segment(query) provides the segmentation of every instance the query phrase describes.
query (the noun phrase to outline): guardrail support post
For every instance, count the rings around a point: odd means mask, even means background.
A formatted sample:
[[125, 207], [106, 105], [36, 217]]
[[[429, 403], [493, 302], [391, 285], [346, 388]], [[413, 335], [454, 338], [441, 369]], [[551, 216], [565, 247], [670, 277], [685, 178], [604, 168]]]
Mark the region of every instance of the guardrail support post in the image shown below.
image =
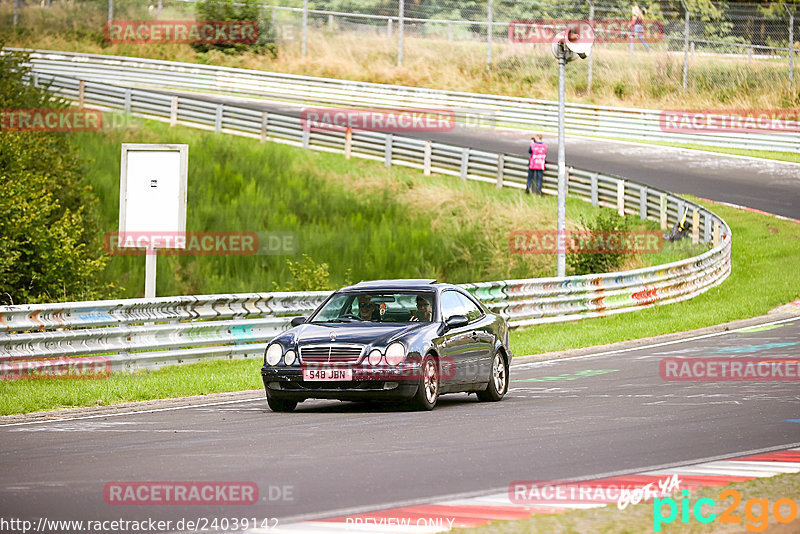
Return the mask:
[[646, 186], [642, 185], [640, 188], [639, 197], [639, 203], [640, 219], [646, 220], [648, 215], [648, 203], [647, 205], [648, 190]]
[[429, 176], [431, 173], [431, 161], [432, 143], [430, 140], [425, 142], [424, 153], [424, 161], [423, 163], [424, 175]]
[[177, 124], [178, 112], [178, 96], [173, 96], [171, 104], [170, 119], [170, 126], [174, 126]]
[[132, 90], [131, 88], [126, 88], [124, 98], [124, 111], [125, 113], [129, 113], [131, 112], [131, 108]]
[[464, 147], [462, 150], [460, 176], [462, 180], [467, 180], [469, 159], [470, 153], [470, 148]]
[[599, 174], [595, 173], [591, 175], [591, 202], [592, 206], [597, 207], [599, 203], [598, 192], [598, 175]]
[[497, 161], [497, 179], [496, 188], [503, 188], [504, 170], [504, 154], [500, 153], [502, 154], [498, 154]]
[[660, 226], [661, 230], [666, 230], [668, 222], [667, 217], [667, 199], [666, 194], [662, 193], [660, 197]]
[[699, 231], [700, 221], [699, 212], [697, 208], [693, 209], [692, 228], [692, 244], [699, 244]]
[[393, 134], [386, 134], [385, 143], [385, 157], [384, 161], [385, 167], [391, 167], [392, 161], [392, 152]]
[[84, 106], [85, 94], [85, 82], [84, 80], [80, 80], [79, 85], [79, 108], [83, 108]]
[[216, 107], [215, 122], [215, 133], [220, 133], [222, 125], [223, 105], [219, 103]]
[[352, 128], [348, 127], [345, 134], [345, 145], [344, 150], [346, 159], [350, 159], [352, 150]]
[[625, 189], [624, 180], [617, 180], [617, 210], [620, 217], [625, 217], [624, 205], [624, 201]]
[[307, 149], [309, 148], [310, 144], [310, 127], [306, 127], [308, 128], [303, 128], [302, 133], [302, 148]]
[[711, 219], [710, 214], [706, 211], [704, 214], [704, 242], [708, 243], [711, 239]]
[[721, 229], [719, 220], [715, 220], [714, 222], [713, 233], [713, 247], [716, 247], [715, 248], [719, 245], [720, 237], [720, 231]]
[[269, 124], [269, 112], [264, 111], [262, 112], [261, 129], [261, 137], [260, 142], [262, 143], [266, 142]]

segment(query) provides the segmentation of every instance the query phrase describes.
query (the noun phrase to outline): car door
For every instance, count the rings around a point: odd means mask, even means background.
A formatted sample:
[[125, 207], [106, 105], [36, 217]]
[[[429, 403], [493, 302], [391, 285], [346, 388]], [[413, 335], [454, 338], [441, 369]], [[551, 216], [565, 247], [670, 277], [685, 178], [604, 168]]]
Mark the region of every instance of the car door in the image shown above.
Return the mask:
[[[469, 324], [461, 327], [449, 329], [444, 333], [442, 342], [440, 359], [442, 368], [441, 379], [445, 388], [456, 385], [468, 383], [473, 379], [469, 376], [471, 343], [471, 330]], [[441, 295], [440, 305], [442, 321], [445, 322], [450, 318], [456, 315], [464, 315], [466, 311], [461, 295], [456, 290], [444, 290]]]
[[493, 356], [494, 342], [494, 335], [492, 329], [492, 319], [471, 299], [466, 295], [458, 294], [462, 301], [463, 313], [469, 321], [467, 332], [469, 337], [468, 344], [468, 359], [469, 363], [468, 382], [484, 382], [489, 375]]

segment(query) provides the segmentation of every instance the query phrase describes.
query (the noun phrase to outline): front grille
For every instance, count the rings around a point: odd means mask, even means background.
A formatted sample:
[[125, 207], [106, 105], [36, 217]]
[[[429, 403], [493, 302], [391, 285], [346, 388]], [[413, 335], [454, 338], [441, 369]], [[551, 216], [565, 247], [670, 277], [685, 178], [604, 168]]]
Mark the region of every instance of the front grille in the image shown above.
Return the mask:
[[354, 363], [358, 361], [363, 351], [364, 345], [354, 345], [333, 344], [329, 345], [300, 346], [299, 349], [301, 362], [308, 363]]

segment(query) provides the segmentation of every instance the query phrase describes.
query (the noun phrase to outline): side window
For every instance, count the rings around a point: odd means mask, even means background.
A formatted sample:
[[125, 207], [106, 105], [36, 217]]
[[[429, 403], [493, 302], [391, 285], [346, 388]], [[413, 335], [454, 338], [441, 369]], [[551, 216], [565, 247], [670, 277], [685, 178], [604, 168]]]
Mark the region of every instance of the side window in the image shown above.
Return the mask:
[[473, 302], [468, 298], [463, 295], [457, 294], [462, 303], [462, 315], [465, 315], [470, 322], [474, 321], [475, 319], [480, 318], [483, 314], [479, 307]]
[[455, 315], [463, 315], [465, 310], [464, 309], [463, 302], [460, 295], [454, 291], [446, 291], [442, 293], [441, 302], [442, 317], [445, 321]]

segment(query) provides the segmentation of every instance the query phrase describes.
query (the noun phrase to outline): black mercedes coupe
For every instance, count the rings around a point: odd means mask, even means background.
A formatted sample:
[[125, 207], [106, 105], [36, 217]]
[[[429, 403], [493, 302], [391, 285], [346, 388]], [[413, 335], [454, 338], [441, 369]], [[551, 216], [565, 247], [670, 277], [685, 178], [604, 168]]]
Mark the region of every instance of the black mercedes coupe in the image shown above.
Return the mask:
[[440, 394], [473, 391], [482, 401], [500, 401], [508, 390], [511, 353], [508, 341], [508, 326], [502, 317], [490, 312], [468, 292], [456, 286], [429, 280], [383, 280], [358, 283], [334, 292], [308, 317], [292, 318], [292, 328], [274, 338], [267, 346], [261, 371], [269, 407], [278, 412], [292, 411], [298, 403], [310, 398], [407, 402], [417, 409], [432, 410]]

